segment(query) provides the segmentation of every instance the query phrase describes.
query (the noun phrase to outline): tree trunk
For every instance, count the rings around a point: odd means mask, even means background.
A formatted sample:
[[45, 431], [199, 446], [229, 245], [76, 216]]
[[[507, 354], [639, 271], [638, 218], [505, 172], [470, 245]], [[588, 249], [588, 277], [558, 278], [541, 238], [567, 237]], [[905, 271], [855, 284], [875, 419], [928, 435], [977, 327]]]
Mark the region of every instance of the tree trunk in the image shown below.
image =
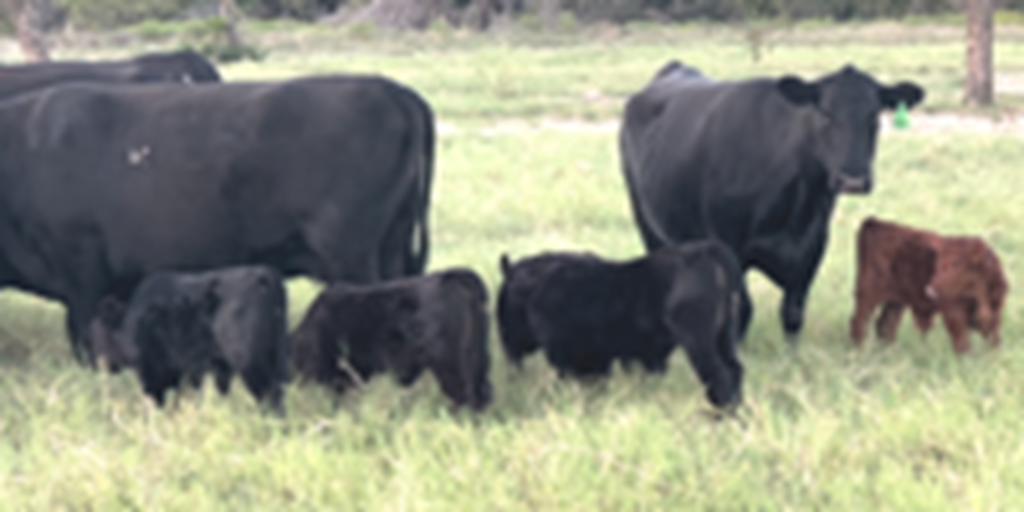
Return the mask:
[[355, 15], [352, 21], [368, 21], [378, 25], [402, 29], [411, 29], [422, 30], [428, 28], [433, 21], [444, 12], [441, 0], [374, 0], [373, 3]]
[[49, 46], [46, 39], [45, 32], [48, 21], [52, 18], [54, 7], [50, 0], [9, 0], [5, 3], [8, 10], [16, 20], [17, 37], [26, 61], [31, 62], [45, 62], [50, 60]]
[[234, 48], [241, 47], [241, 40], [237, 28], [239, 16], [239, 11], [234, 0], [220, 0], [219, 5], [219, 15], [224, 22], [226, 42], [229, 47]]
[[557, 29], [559, 13], [561, 9], [560, 0], [541, 0], [540, 9], [540, 15], [544, 29], [549, 31]]
[[993, 104], [993, 60], [992, 56], [993, 38], [993, 0], [966, 0], [968, 26], [967, 57], [967, 74], [965, 98], [965, 104], [979, 106], [985, 106]]

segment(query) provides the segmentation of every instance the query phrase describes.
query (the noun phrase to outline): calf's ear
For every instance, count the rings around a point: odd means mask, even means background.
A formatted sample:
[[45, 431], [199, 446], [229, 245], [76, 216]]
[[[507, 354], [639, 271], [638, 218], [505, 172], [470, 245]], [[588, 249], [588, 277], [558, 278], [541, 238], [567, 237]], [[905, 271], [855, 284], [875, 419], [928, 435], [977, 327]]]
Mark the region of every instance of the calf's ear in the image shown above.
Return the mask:
[[820, 90], [817, 84], [806, 82], [797, 77], [791, 76], [786, 76], [776, 81], [776, 86], [779, 92], [791, 103], [799, 106], [818, 103], [820, 96]]
[[880, 100], [884, 107], [890, 109], [895, 109], [900, 103], [904, 103], [907, 108], [912, 108], [923, 100], [925, 96], [925, 90], [916, 84], [909, 82], [901, 82], [893, 86], [880, 86], [879, 93]]
[[504, 278], [508, 278], [511, 267], [511, 263], [506, 253], [503, 253], [500, 257], [500, 267]]

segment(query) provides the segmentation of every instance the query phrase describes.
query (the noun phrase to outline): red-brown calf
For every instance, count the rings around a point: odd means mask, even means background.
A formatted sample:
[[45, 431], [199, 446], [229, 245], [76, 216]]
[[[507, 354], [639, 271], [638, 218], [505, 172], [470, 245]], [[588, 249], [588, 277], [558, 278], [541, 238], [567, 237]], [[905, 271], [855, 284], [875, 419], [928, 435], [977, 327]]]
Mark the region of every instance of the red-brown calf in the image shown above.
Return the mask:
[[934, 314], [939, 312], [951, 337], [954, 350], [959, 353], [969, 350], [968, 331], [973, 328], [981, 333], [993, 347], [1000, 345], [999, 331], [1003, 306], [1008, 287], [998, 257], [982, 238], [962, 236], [946, 237], [935, 233], [869, 217], [860, 226], [857, 242], [857, 277], [855, 293], [856, 307], [850, 322], [850, 331], [855, 344], [860, 345], [866, 335], [867, 324], [877, 307], [883, 306], [875, 326], [878, 337], [888, 342], [893, 341], [904, 310], [909, 307], [920, 330], [926, 333], [931, 327]]

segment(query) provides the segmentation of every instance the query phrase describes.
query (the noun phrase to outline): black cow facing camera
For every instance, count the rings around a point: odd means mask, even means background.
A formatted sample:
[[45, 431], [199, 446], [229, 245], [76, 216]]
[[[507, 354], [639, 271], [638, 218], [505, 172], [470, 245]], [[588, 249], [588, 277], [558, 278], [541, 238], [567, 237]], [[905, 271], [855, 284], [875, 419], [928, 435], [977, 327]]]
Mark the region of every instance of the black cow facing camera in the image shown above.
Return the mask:
[[319, 295], [292, 336], [294, 366], [301, 378], [319, 383], [341, 393], [381, 372], [392, 372], [401, 386], [411, 386], [426, 369], [433, 373], [445, 395], [457, 405], [482, 410], [490, 403], [492, 394], [489, 379], [487, 292], [484, 284], [476, 273], [463, 269], [454, 269], [418, 277], [400, 279], [375, 285], [332, 284]]
[[[739, 264], [728, 248], [718, 242], [703, 241], [677, 246], [667, 246], [645, 257], [622, 262], [612, 262], [581, 257], [577, 254], [551, 253], [523, 261], [525, 265], [535, 264], [542, 257], [559, 261], [546, 276], [535, 283], [536, 289], [526, 295], [526, 324], [517, 328], [531, 334], [560, 375], [583, 377], [608, 375], [614, 361], [639, 361], [647, 371], [663, 372], [672, 351], [678, 346], [684, 349], [692, 366], [705, 387], [708, 400], [717, 407], [728, 408], [740, 402], [743, 370], [734, 350], [740, 336], [739, 319], [740, 296], [746, 293]], [[506, 275], [516, 276], [516, 265], [512, 265]]]
[[[803, 326], [806, 299], [826, 248], [830, 217], [841, 194], [869, 194], [874, 184], [873, 166], [879, 130], [879, 114], [886, 109], [912, 108], [924, 99], [926, 90], [911, 82], [883, 84], [870, 74], [848, 65], [815, 81], [790, 76], [732, 81], [717, 80], [673, 62], [661, 66], [647, 84], [627, 100], [619, 137], [622, 169], [628, 188], [635, 223], [649, 254], [660, 247], [715, 237], [730, 246], [745, 270], [756, 267], [784, 291], [780, 312], [783, 328], [790, 340], [796, 340]], [[743, 332], [754, 310], [747, 300], [742, 304]]]
[[284, 386], [288, 379], [288, 348], [285, 293], [280, 275], [272, 268], [249, 266], [197, 273], [160, 272], [149, 276], [138, 286], [127, 305], [109, 297], [100, 304], [100, 313], [91, 325], [90, 340], [96, 355], [106, 360], [109, 369], [115, 372], [127, 367], [135, 369], [145, 391], [160, 407], [164, 404], [166, 391], [178, 387], [184, 378], [197, 388], [206, 372], [213, 372], [218, 389], [223, 394], [229, 392], [232, 374], [239, 373], [254, 398], [270, 406], [275, 412], [283, 413]]

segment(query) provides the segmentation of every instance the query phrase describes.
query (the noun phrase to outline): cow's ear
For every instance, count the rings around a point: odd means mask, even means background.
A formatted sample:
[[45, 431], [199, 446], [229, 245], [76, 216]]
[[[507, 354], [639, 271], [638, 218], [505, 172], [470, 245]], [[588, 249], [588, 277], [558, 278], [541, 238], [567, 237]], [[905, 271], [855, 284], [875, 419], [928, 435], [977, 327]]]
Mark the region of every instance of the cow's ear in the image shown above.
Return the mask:
[[503, 253], [500, 257], [500, 267], [504, 278], [508, 278], [511, 268], [511, 263], [507, 254]]
[[879, 92], [880, 100], [884, 107], [890, 109], [895, 109], [900, 103], [904, 103], [907, 108], [911, 108], [921, 102], [925, 96], [925, 90], [916, 84], [909, 82], [902, 82], [892, 86], [883, 86], [879, 88]]
[[776, 85], [778, 90], [787, 100], [795, 105], [803, 105], [814, 104], [819, 101], [820, 93], [818, 85], [814, 83], [808, 83], [797, 77], [791, 76], [785, 76], [777, 81]]
[[114, 329], [121, 325], [124, 317], [125, 307], [124, 303], [117, 299], [112, 297], [104, 297], [98, 305], [97, 316], [105, 325], [109, 329]]

